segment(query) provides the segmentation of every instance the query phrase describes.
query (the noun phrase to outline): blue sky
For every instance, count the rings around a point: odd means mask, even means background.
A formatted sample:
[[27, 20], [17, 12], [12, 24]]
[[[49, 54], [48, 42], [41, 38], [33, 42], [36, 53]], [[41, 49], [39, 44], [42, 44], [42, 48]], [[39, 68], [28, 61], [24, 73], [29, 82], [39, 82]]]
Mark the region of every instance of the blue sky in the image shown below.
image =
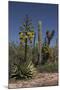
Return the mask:
[[38, 24], [39, 19], [42, 23], [42, 36], [44, 41], [46, 31], [47, 27], [51, 32], [51, 30], [55, 30], [55, 35], [51, 42], [51, 46], [54, 46], [56, 41], [58, 28], [58, 5], [56, 4], [43, 4], [39, 3], [39, 4], [34, 3], [30, 3], [16, 2], [9, 1], [9, 41], [13, 41], [19, 43], [19, 35], [18, 34], [20, 30], [19, 31], [19, 26], [21, 26], [23, 21], [26, 14], [30, 17], [31, 17], [33, 26], [34, 26], [34, 29], [36, 33], [36, 41], [37, 39]]

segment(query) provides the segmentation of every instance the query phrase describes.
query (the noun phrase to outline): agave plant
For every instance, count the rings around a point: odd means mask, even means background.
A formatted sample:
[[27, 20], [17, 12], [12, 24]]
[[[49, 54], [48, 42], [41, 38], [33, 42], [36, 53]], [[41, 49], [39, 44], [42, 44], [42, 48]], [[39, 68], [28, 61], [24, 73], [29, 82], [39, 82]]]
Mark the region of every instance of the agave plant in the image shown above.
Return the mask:
[[11, 73], [10, 78], [15, 78], [24, 79], [31, 78], [35, 75], [37, 71], [33, 63], [32, 64], [32, 60], [29, 60], [25, 62], [19, 62], [16, 64], [12, 65], [12, 69]]
[[18, 71], [17, 76], [18, 74], [19, 78], [23, 78], [27, 79], [28, 78], [32, 78], [36, 73], [36, 68], [35, 68], [33, 63], [31, 62], [33, 61], [28, 61], [30, 62], [25, 62], [20, 64], [19, 66], [18, 64]]

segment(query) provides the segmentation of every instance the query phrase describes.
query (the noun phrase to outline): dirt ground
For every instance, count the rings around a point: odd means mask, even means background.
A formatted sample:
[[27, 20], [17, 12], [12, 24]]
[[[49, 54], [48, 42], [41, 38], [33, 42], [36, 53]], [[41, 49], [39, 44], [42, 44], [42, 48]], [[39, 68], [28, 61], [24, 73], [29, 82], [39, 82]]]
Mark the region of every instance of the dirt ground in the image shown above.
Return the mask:
[[53, 86], [58, 85], [58, 73], [41, 73], [37, 74], [35, 78], [28, 80], [18, 80], [14, 81], [16, 80], [10, 81], [10, 82], [8, 87], [13, 89], [14, 87], [14, 89], [17, 88], [28, 88], [35, 87], [48, 86]]

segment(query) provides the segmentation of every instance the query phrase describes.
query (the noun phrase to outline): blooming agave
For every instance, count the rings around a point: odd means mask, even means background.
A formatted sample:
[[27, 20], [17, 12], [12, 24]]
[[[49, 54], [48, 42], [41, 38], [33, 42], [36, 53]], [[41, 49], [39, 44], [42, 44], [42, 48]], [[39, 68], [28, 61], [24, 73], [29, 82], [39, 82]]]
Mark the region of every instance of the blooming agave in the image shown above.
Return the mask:
[[20, 37], [20, 42], [25, 43], [25, 41], [26, 39], [30, 41], [31, 44], [34, 37], [34, 31], [30, 31], [28, 32], [21, 32], [19, 33]]

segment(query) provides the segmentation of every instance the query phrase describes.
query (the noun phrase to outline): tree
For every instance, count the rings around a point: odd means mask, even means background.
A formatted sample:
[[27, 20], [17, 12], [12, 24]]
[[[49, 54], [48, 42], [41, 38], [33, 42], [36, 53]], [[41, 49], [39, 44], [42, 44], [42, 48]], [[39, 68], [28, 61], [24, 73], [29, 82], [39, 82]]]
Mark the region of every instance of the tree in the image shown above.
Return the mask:
[[53, 29], [51, 32], [47, 30], [46, 32], [47, 44], [50, 45], [50, 43], [54, 35], [55, 31]]
[[47, 61], [51, 56], [51, 52], [50, 43], [54, 35], [55, 31], [53, 29], [51, 32], [47, 30], [46, 33], [45, 41], [42, 48], [42, 58], [43, 56], [42, 64], [45, 64]]

